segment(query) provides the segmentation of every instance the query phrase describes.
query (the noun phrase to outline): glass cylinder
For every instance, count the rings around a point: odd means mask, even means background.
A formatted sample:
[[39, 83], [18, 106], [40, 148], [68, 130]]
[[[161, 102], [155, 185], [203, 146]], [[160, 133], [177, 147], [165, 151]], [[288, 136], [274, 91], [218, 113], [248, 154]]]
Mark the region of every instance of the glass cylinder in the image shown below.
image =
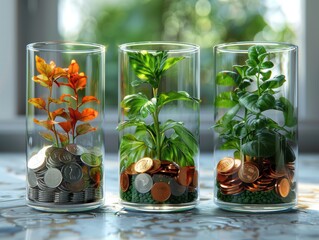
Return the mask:
[[120, 170], [120, 196], [122, 205], [127, 209], [145, 211], [157, 211], [161, 212], [180, 211], [193, 208], [197, 204], [199, 195], [198, 176], [199, 141], [199, 50], [197, 45], [174, 42], [140, 42], [124, 44], [119, 47], [119, 122], [118, 129], [120, 133], [120, 146], [119, 150]]
[[82, 43], [40, 42], [27, 45], [27, 99], [26, 103], [27, 147], [26, 151], [27, 159], [27, 189], [26, 199], [29, 206], [39, 210], [53, 212], [70, 212], [90, 210], [98, 207], [104, 203], [103, 179], [104, 141], [103, 137], [102, 124], [104, 117], [105, 67], [105, 47], [97, 44]]
[[291, 44], [266, 42], [239, 42], [214, 46], [214, 58], [215, 62], [214, 69], [214, 94], [214, 131], [215, 135], [214, 148], [214, 183], [214, 200], [217, 205], [225, 210], [248, 212], [258, 212], [279, 211], [293, 208], [297, 203], [296, 159], [298, 152], [297, 130], [298, 126], [297, 103], [297, 71], [298, 65], [297, 46]]

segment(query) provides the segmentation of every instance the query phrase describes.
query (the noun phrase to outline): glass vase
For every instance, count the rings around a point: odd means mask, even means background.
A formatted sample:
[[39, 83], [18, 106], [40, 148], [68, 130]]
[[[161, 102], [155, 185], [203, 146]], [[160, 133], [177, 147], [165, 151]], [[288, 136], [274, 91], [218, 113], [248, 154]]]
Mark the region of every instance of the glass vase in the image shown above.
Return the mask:
[[127, 209], [133, 210], [166, 212], [187, 210], [195, 207], [198, 201], [199, 192], [198, 179], [199, 129], [199, 49], [197, 45], [174, 42], [139, 42], [119, 45], [119, 123], [118, 128], [120, 135], [119, 157], [120, 165], [120, 197], [122, 205]]
[[102, 125], [104, 114], [105, 68], [105, 47], [97, 44], [83, 43], [40, 42], [27, 45], [27, 97], [26, 105], [27, 147], [26, 151], [27, 159], [27, 178], [26, 199], [29, 206], [38, 210], [53, 212], [70, 212], [90, 210], [99, 207], [104, 203], [103, 176], [104, 143]]
[[297, 69], [298, 65], [297, 46], [291, 44], [266, 42], [238, 42], [218, 45], [214, 47], [215, 72], [214, 84], [215, 88], [214, 115], [215, 122], [213, 127], [215, 135], [214, 148], [214, 159], [215, 165], [214, 174], [214, 200], [217, 205], [226, 210], [248, 212], [264, 212], [288, 210], [296, 206], [297, 198], [297, 184], [296, 177], [298, 146], [297, 132], [298, 128], [297, 101]]

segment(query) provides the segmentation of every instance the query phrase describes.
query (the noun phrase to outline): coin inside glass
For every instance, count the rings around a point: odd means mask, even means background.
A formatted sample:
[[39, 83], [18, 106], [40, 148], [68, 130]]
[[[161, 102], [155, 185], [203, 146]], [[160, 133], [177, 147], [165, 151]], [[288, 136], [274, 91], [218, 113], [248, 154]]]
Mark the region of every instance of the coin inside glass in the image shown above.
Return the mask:
[[153, 181], [150, 175], [145, 173], [142, 173], [137, 175], [134, 181], [134, 186], [137, 191], [141, 193], [145, 193], [151, 190], [151, 189], [153, 185]]
[[44, 183], [45, 183], [47, 187], [51, 188], [55, 188], [59, 186], [61, 184], [62, 180], [63, 179], [62, 174], [59, 169], [55, 168], [49, 168], [45, 174], [44, 177]]

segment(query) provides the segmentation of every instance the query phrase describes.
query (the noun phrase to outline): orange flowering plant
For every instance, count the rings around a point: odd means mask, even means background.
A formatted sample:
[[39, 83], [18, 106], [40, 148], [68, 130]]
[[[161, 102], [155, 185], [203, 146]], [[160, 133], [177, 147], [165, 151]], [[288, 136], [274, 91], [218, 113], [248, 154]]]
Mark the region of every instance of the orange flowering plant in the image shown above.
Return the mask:
[[[41, 120], [34, 118], [34, 123], [47, 129], [50, 132], [40, 132], [40, 135], [47, 140], [54, 143], [57, 146], [64, 146], [70, 143], [74, 143], [76, 138], [77, 137], [96, 130], [89, 122], [96, 118], [98, 115], [98, 111], [92, 108], [80, 108], [84, 105], [90, 102], [94, 102], [98, 104], [99, 100], [93, 96], [86, 96], [80, 97], [80, 91], [85, 89], [87, 80], [85, 73], [81, 72], [78, 63], [74, 60], [72, 60], [68, 68], [64, 68], [58, 67], [52, 60], [48, 65], [45, 60], [38, 56], [35, 56], [36, 68], [39, 74], [39, 75], [33, 77], [34, 82], [48, 89], [49, 93], [47, 99], [39, 98], [31, 98], [27, 101], [35, 107], [47, 113], [47, 119]], [[53, 96], [53, 87], [64, 87], [69, 88], [71, 93], [64, 93], [57, 98]], [[55, 110], [50, 110], [53, 108], [52, 104], [59, 105], [66, 105], [66, 107], [55, 108]]]

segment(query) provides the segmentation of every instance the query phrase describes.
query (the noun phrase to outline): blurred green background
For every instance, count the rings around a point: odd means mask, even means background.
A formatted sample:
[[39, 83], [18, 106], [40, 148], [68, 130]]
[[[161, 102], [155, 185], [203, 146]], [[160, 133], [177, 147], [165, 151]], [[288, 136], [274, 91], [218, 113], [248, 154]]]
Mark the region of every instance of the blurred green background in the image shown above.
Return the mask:
[[[122, 43], [140, 41], [178, 41], [196, 43], [201, 47], [201, 91], [202, 107], [212, 102], [212, 88], [213, 46], [219, 43], [226, 42], [253, 40], [282, 41], [295, 43], [296, 35], [293, 29], [289, 24], [283, 11], [280, 1], [240, 0], [122, 0], [92, 0], [88, 1], [74, 0], [61, 0], [59, 8], [62, 19], [60, 32], [64, 38], [70, 40], [96, 42], [107, 46], [106, 63], [106, 84], [107, 94], [106, 99], [108, 107], [116, 107], [118, 98], [117, 61], [117, 46]], [[69, 17], [72, 24], [67, 24]]]

